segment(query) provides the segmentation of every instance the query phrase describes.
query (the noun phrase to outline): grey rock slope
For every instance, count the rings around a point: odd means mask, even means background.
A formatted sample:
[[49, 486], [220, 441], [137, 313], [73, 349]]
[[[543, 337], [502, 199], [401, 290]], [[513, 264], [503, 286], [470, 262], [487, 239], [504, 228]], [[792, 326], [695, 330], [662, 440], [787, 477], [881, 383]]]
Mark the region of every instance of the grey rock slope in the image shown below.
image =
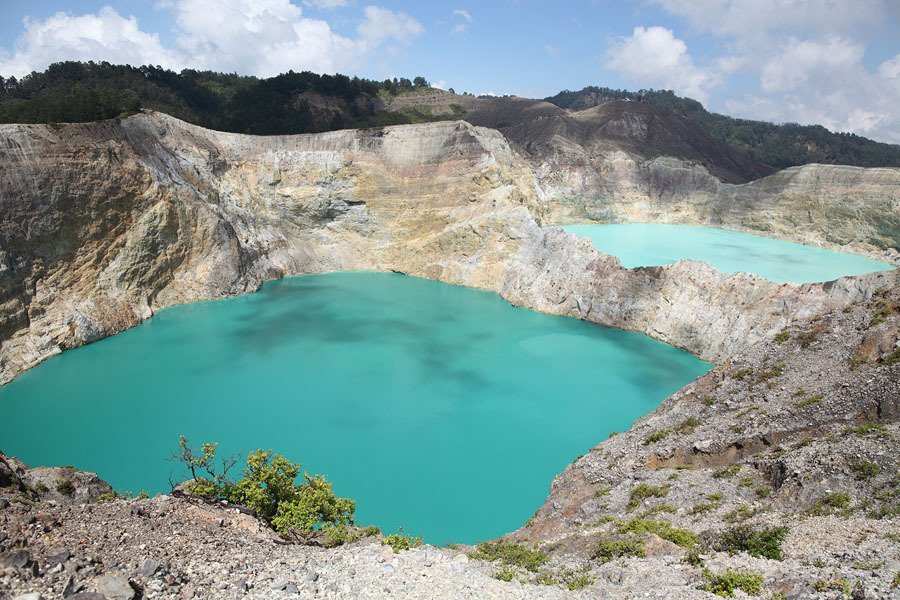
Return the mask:
[[366, 269], [392, 271], [495, 291], [511, 302], [550, 313], [568, 315], [611, 326], [641, 331], [717, 362], [794, 321], [868, 296], [881, 287], [895, 285], [895, 274], [843, 279], [826, 285], [779, 285], [748, 275], [727, 276], [699, 263], [681, 263], [665, 268], [627, 270], [581, 241], [554, 228], [540, 228], [539, 221], [553, 207], [530, 167], [497, 131], [454, 122], [297, 136], [255, 137], [209, 131], [160, 114], [142, 114], [117, 123], [51, 126], [0, 126], [0, 332], [0, 383], [60, 351], [124, 330], [168, 305], [253, 291], [266, 279], [323, 271]]

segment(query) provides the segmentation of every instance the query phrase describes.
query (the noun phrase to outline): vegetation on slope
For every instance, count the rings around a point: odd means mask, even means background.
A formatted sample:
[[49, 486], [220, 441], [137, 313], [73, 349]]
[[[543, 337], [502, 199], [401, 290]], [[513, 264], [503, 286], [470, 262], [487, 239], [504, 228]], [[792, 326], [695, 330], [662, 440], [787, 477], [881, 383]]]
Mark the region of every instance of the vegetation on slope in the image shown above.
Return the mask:
[[767, 122], [735, 118], [707, 111], [700, 102], [678, 96], [669, 90], [641, 90], [637, 92], [590, 86], [578, 91], [563, 91], [544, 100], [566, 109], [582, 110], [614, 100], [642, 100], [654, 107], [671, 111], [693, 122], [714, 138], [729, 144], [742, 151], [755, 160], [780, 169], [810, 163], [839, 164], [869, 167], [900, 166], [900, 145], [882, 143], [849, 133], [834, 133], [819, 125], [800, 125], [795, 123], [775, 124]]
[[427, 115], [387, 112], [384, 104], [396, 95], [429, 88], [425, 78], [384, 80], [380, 82], [341, 75], [320, 75], [309, 72], [291, 72], [267, 79], [206, 71], [184, 70], [179, 73], [153, 66], [132, 67], [90, 62], [62, 62], [53, 64], [43, 73], [34, 72], [20, 79], [0, 77], [0, 123], [25, 123], [86, 122], [132, 114], [143, 108], [158, 110], [192, 123], [221, 131], [258, 134], [291, 134], [407, 123], [428, 120]]

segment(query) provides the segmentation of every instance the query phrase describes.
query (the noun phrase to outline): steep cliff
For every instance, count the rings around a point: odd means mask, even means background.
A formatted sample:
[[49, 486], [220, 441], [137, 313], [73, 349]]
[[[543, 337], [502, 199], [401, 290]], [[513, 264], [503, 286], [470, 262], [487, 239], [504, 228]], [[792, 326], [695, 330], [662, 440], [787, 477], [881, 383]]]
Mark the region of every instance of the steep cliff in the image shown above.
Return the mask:
[[894, 285], [893, 274], [843, 280], [829, 285], [780, 286], [749, 275], [726, 276], [698, 263], [682, 263], [665, 268], [628, 270], [567, 233], [537, 225], [548, 204], [530, 169], [499, 133], [460, 121], [296, 136], [255, 137], [209, 131], [160, 114], [142, 114], [117, 123], [51, 126], [3, 126], [0, 130], [0, 179], [5, 183], [0, 202], [0, 381], [4, 382], [51, 355], [131, 327], [166, 305], [251, 291], [267, 279], [304, 273], [353, 269], [387, 270], [496, 291], [515, 304], [643, 332], [716, 361], [798, 319], [869, 296], [875, 288]]

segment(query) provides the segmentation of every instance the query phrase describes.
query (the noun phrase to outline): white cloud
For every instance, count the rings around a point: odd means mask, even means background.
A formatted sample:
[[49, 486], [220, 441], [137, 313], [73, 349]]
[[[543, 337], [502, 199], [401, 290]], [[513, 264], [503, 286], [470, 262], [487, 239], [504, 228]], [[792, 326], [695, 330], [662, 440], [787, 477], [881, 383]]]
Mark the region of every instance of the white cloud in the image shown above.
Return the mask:
[[163, 47], [157, 35], [142, 32], [135, 17], [124, 18], [108, 6], [100, 9], [98, 13], [79, 16], [59, 12], [40, 22], [25, 18], [24, 24], [25, 32], [16, 40], [13, 54], [0, 54], [0, 74], [21, 76], [35, 70], [42, 70], [51, 63], [66, 60], [82, 60], [107, 61], [115, 63], [150, 64], [171, 67], [179, 65], [180, 61], [177, 55]]
[[885, 15], [888, 0], [855, 0], [851, 1], [821, 0], [650, 0], [671, 14], [684, 18], [693, 29], [742, 40], [756, 38], [777, 31], [799, 34], [836, 34], [849, 32], [863, 26], [879, 22]]
[[304, 5], [322, 9], [334, 9], [340, 7], [348, 6], [348, 0], [303, 0]]
[[663, 87], [702, 100], [706, 98], [708, 89], [719, 82], [719, 75], [712, 69], [697, 67], [694, 63], [683, 40], [676, 38], [672, 30], [661, 27], [636, 27], [630, 37], [620, 39], [612, 45], [607, 54], [606, 67], [618, 72], [634, 84], [643, 87]]
[[548, 55], [549, 55], [553, 57], [557, 57], [560, 53], [559, 49], [549, 44], [544, 44], [544, 48]]
[[[109, 7], [102, 8], [98, 13], [79, 16], [59, 13], [43, 21], [26, 21], [26, 32], [17, 40], [15, 54], [0, 57], [0, 73], [20, 75], [45, 68], [50, 63], [63, 60], [107, 60], [114, 63], [155, 64], [175, 69], [187, 66], [197, 68], [269, 76], [290, 70], [309, 70], [327, 72], [358, 69], [375, 52], [397, 53], [397, 45], [408, 44], [425, 30], [422, 25], [409, 15], [375, 6], [366, 6], [355, 38], [343, 36], [334, 31], [327, 21], [305, 17], [301, 8], [286, 0], [164, 0], [159, 7], [171, 11], [175, 17], [177, 38], [176, 48], [164, 48], [156, 35], [142, 31], [134, 17], [125, 18]], [[314, 0], [322, 4], [338, 5], [332, 0]]]
[[464, 24], [455, 24], [451, 29], [451, 33], [454, 34], [460, 33], [466, 30], [466, 25]]
[[720, 99], [709, 108], [740, 116], [779, 122], [819, 123], [833, 130], [848, 131], [882, 140], [900, 142], [900, 113], [895, 109], [900, 103], [900, 55], [884, 61], [875, 71], [866, 68], [862, 61], [873, 32], [898, 8], [895, 0], [656, 0], [648, 0], [675, 16], [682, 18], [693, 31], [717, 37], [728, 56], [709, 60], [716, 77], [723, 81], [728, 75], [741, 74], [748, 80], [758, 82], [758, 88], [739, 97], [719, 92]]
[[472, 22], [473, 18], [469, 12], [464, 9], [454, 9], [451, 13], [461, 17], [468, 22]]

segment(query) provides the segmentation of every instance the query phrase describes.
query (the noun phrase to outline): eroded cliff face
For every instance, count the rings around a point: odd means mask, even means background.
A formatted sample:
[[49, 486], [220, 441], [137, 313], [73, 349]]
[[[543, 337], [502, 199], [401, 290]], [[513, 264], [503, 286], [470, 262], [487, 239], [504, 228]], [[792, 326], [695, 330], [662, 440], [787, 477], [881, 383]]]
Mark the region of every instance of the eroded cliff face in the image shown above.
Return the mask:
[[875, 289], [897, 285], [894, 273], [802, 286], [775, 284], [750, 275], [727, 276], [699, 263], [683, 263], [663, 268], [624, 270], [615, 259], [596, 252], [586, 241], [538, 224], [551, 206], [531, 169], [499, 132], [456, 122], [296, 136], [256, 137], [208, 131], [160, 114], [143, 114], [122, 121], [57, 127], [12, 125], [0, 127], [0, 248], [0, 383], [56, 353], [131, 327], [160, 308], [183, 302], [221, 297], [255, 290], [265, 279], [333, 270], [390, 270], [495, 291], [514, 304], [646, 333], [715, 361], [800, 319], [870, 296]]
[[748, 183], [739, 185], [722, 183], [700, 164], [671, 157], [659, 157], [647, 160], [620, 150], [593, 149], [566, 144], [529, 158], [546, 199], [548, 223], [596, 222], [655, 222], [704, 225], [734, 229], [834, 249], [848, 250], [882, 260], [898, 262], [900, 255], [900, 168], [865, 168], [816, 164], [794, 167]]

